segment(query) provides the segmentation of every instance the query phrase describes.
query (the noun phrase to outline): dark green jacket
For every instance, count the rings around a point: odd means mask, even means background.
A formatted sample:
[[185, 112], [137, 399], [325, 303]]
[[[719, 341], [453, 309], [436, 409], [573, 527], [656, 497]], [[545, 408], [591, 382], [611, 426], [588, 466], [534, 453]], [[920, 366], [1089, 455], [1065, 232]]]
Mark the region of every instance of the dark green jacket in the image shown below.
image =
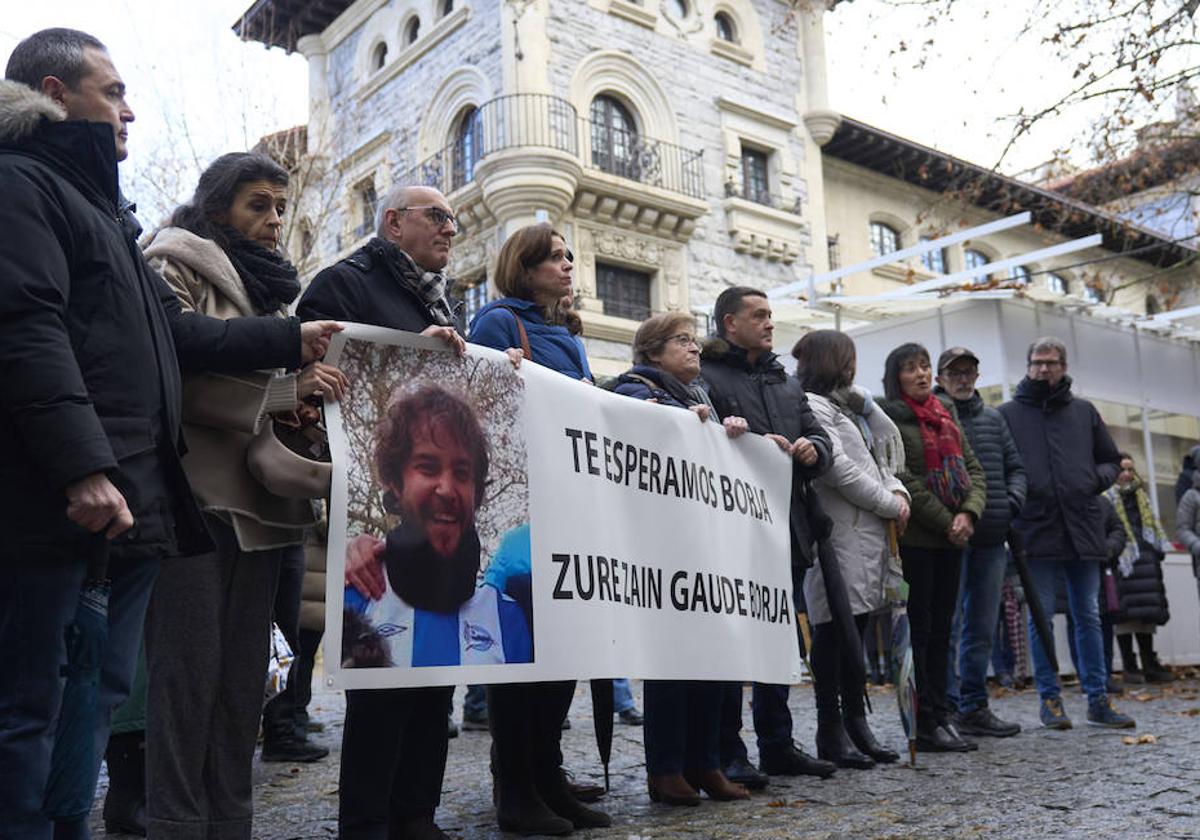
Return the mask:
[[954, 548], [945, 535], [958, 511], [969, 513], [976, 523], [980, 519], [986, 503], [986, 483], [985, 474], [966, 437], [952, 400], [938, 394], [938, 398], [948, 410], [958, 427], [967, 471], [971, 482], [971, 488], [965, 500], [957, 510], [951, 510], [928, 489], [923, 445], [915, 413], [903, 399], [881, 400], [877, 403], [896, 424], [901, 434], [905, 449], [905, 468], [897, 477], [904, 483], [911, 496], [911, 517], [905, 532], [900, 538], [900, 545], [924, 548]]

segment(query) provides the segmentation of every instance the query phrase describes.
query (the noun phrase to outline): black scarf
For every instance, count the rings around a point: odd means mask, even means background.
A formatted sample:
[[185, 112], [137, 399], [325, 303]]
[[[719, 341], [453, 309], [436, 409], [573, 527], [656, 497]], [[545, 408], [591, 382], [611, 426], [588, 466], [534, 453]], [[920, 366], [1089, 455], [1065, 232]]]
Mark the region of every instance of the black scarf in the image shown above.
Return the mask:
[[480, 560], [480, 541], [473, 525], [464, 532], [454, 556], [447, 558], [437, 553], [430, 545], [422, 529], [411, 525], [400, 525], [387, 534], [384, 561], [388, 579], [393, 590], [400, 599], [414, 608], [437, 613], [456, 614], [459, 609], [475, 592]]
[[275, 314], [295, 300], [301, 290], [296, 268], [277, 252], [267, 249], [230, 227], [224, 227], [221, 232], [225, 240], [224, 251], [241, 280], [254, 311], [260, 315]]

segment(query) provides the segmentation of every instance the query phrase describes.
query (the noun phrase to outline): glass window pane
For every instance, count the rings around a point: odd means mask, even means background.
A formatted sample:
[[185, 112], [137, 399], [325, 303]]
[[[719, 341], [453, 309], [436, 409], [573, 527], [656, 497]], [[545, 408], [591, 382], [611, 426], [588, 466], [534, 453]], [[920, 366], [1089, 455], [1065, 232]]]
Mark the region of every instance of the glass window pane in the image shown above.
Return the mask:
[[1048, 290], [1055, 294], [1066, 295], [1069, 289], [1069, 284], [1066, 278], [1059, 274], [1055, 273], [1051, 273], [1047, 275], [1046, 281]]
[[597, 293], [604, 306], [604, 314], [641, 321], [649, 317], [651, 313], [651, 295], [650, 291], [651, 275], [645, 272], [609, 264], [597, 263]]
[[898, 250], [898, 233], [888, 225], [874, 221], [870, 226], [870, 233], [872, 249], [875, 256], [881, 256]]
[[[945, 266], [944, 253], [943, 249], [935, 249], [925, 252], [921, 257], [921, 261], [925, 269], [933, 273], [945, 274]], [[919, 238], [922, 243], [931, 241], [934, 237], [923, 236]]]
[[1028, 268], [1024, 266], [1012, 266], [1009, 270], [1009, 278], [1020, 284], [1025, 285], [1029, 283], [1030, 277], [1030, 272]]
[[742, 152], [743, 184], [743, 196], [749, 200], [768, 205], [771, 203], [768, 179], [768, 156], [766, 152], [743, 147]]

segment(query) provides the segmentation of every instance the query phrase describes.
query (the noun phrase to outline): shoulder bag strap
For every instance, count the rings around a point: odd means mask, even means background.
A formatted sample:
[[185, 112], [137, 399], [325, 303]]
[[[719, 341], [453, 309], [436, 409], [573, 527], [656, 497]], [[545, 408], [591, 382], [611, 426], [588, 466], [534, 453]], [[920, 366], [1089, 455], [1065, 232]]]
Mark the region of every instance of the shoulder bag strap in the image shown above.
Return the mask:
[[519, 336], [521, 349], [526, 359], [533, 361], [531, 348], [526, 331], [523, 325], [522, 320], [514, 308], [507, 306], [502, 306], [502, 308], [510, 312], [514, 318]]

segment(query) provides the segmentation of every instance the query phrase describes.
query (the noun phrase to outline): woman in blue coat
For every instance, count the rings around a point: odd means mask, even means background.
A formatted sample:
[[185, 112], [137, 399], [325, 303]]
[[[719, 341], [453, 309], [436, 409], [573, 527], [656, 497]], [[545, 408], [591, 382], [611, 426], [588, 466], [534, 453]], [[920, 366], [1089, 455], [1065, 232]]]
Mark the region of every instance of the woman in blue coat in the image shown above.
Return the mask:
[[[561, 767], [560, 733], [574, 694], [575, 681], [493, 685], [488, 688], [489, 719], [495, 751], [497, 814], [500, 829], [528, 834], [563, 835], [580, 828], [609, 826], [612, 820], [604, 813], [584, 806], [572, 795]], [[560, 301], [571, 293], [573, 257], [562, 236], [545, 223], [518, 229], [501, 247], [494, 282], [502, 297], [482, 308], [470, 325], [470, 341], [501, 350], [520, 349], [527, 359], [578, 380], [592, 380], [582, 344], [568, 331]]]
[[[749, 791], [742, 785], [733, 783], [721, 772], [719, 744], [721, 707], [724, 683], [709, 681], [649, 680], [645, 681], [645, 747], [649, 794], [652, 801], [673, 805], [695, 806], [700, 803], [699, 790], [716, 800], [749, 799]], [[673, 311], [651, 317], [640, 326], [633, 341], [634, 368], [618, 377], [615, 393], [691, 410], [704, 422], [720, 422], [708, 396], [699, 381], [700, 357], [692, 316]], [[743, 434], [749, 428], [744, 418], [729, 416], [723, 423], [730, 438]]]

